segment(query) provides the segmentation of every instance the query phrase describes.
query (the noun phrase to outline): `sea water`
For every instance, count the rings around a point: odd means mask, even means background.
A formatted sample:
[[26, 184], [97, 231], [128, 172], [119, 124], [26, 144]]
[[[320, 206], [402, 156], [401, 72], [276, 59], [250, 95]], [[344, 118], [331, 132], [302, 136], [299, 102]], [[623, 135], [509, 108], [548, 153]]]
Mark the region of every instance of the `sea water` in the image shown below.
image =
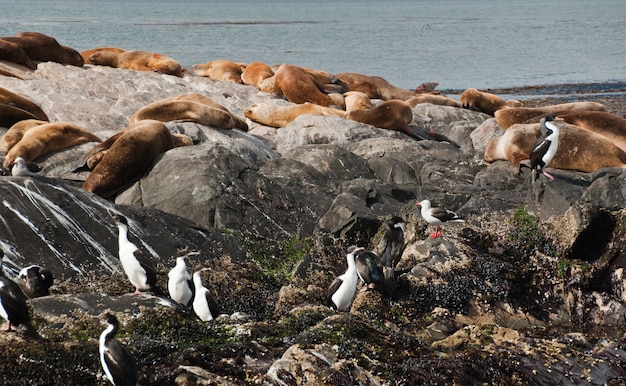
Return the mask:
[[381, 76], [397, 86], [412, 88], [426, 81], [439, 81], [439, 89], [490, 88], [546, 84], [626, 81], [626, 0], [510, 0], [327, 0], [315, 1], [293, 0], [49, 0], [0, 0], [0, 36], [9, 36], [22, 31], [37, 31], [53, 36], [61, 43], [81, 51], [102, 46], [114, 46], [130, 50], [154, 51], [173, 57], [187, 67], [217, 59], [227, 59], [240, 62], [261, 61], [271, 65], [286, 62], [327, 71], [331, 73], [352, 72]]

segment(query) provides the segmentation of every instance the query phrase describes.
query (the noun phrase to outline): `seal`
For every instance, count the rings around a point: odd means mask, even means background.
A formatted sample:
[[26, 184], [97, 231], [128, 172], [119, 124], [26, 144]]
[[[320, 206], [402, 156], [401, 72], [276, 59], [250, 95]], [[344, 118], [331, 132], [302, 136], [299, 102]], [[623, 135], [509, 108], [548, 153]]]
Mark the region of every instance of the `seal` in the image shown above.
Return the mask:
[[17, 157], [22, 157], [25, 161], [30, 162], [43, 155], [86, 142], [101, 142], [100, 138], [87, 130], [75, 124], [67, 122], [55, 122], [38, 125], [25, 131], [22, 137], [8, 152], [4, 160], [3, 165], [7, 169]]
[[248, 131], [248, 127], [244, 120], [231, 113], [228, 109], [206, 96], [199, 94], [185, 94], [177, 97], [164, 99], [150, 104], [140, 109], [130, 117], [129, 122], [133, 124], [143, 119], [152, 119], [164, 122], [178, 120], [195, 122], [207, 126], [229, 129], [237, 128], [244, 131]]
[[575, 102], [552, 105], [534, 108], [520, 107], [498, 110], [494, 115], [498, 124], [501, 128], [506, 129], [512, 125], [518, 123], [537, 123], [541, 117], [545, 117], [549, 114], [555, 114], [559, 115], [566, 112], [583, 111], [607, 111], [606, 106], [597, 102], [585, 101], [583, 102]]
[[[599, 134], [591, 132], [570, 124], [566, 124], [561, 128], [558, 149], [550, 164], [551, 168], [588, 172], [592, 172], [598, 169], [608, 167], [615, 167], [626, 168], [626, 152], [617, 147], [607, 138]], [[519, 169], [520, 162], [529, 159], [530, 153], [542, 134], [539, 123], [531, 124], [516, 124], [507, 129], [502, 136], [493, 139], [488, 145], [484, 155], [484, 160], [489, 163], [499, 160], [508, 160]]]
[[70, 65], [82, 67], [85, 62], [79, 52], [72, 48], [62, 45], [53, 37], [37, 32], [22, 32], [10, 37], [0, 37], [0, 39], [14, 43], [21, 47], [22, 49], [32, 61], [38, 61], [42, 62], [49, 61]]
[[26, 119], [18, 122], [11, 126], [7, 132], [0, 138], [0, 151], [6, 154], [11, 148], [21, 140], [23, 136], [26, 131], [37, 126], [42, 125], [49, 122], [35, 119]]
[[49, 119], [45, 112], [38, 105], [26, 98], [12, 92], [4, 88], [0, 87], [0, 104], [4, 105], [8, 105], [19, 108], [28, 112], [34, 116], [34, 118], [41, 120], [49, 121]]
[[493, 116], [497, 110], [521, 106], [521, 102], [514, 100], [510, 100], [506, 101], [498, 96], [494, 94], [477, 90], [476, 88], [468, 88], [460, 95], [460, 101], [461, 107], [472, 110], [481, 112]]
[[157, 53], [133, 50], [134, 51], [114, 52], [102, 50], [94, 53], [88, 57], [87, 62], [94, 65], [102, 65], [122, 69], [126, 69], [142, 71], [153, 71], [165, 74], [182, 77], [182, 67], [179, 62], [167, 56]]
[[87, 50], [81, 51], [80, 54], [85, 62], [86, 63], [88, 63], [88, 58], [93, 54], [97, 52], [104, 51], [112, 52], [117, 53], [125, 52], [126, 50], [116, 47], [97, 47], [99, 48], [95, 48]]
[[245, 64], [233, 62], [229, 60], [218, 59], [202, 64], [196, 64], [192, 66], [192, 73], [199, 76], [208, 77], [215, 80], [224, 81], [241, 84], [242, 82], [241, 76], [242, 72], [245, 68]]
[[448, 97], [442, 95], [424, 94], [425, 95], [420, 95], [409, 98], [406, 102], [409, 106], [413, 108], [420, 104], [430, 104], [444, 106], [457, 107], [461, 107], [460, 102]]
[[308, 102], [327, 107], [333, 104], [333, 100], [326, 94], [321, 91], [321, 89], [325, 83], [320, 82], [319, 75], [312, 74], [302, 67], [289, 64], [283, 64], [276, 70], [275, 77], [275, 86], [288, 101], [299, 104]]
[[[274, 72], [269, 65], [262, 62], [250, 62], [241, 73], [241, 79], [244, 84], [257, 86], [262, 91], [270, 93], [274, 93], [274, 84], [273, 80]], [[271, 77], [273, 81], [268, 81]]]
[[123, 130], [93, 169], [82, 185], [85, 190], [106, 198], [115, 194], [139, 175], [147, 170], [157, 156], [173, 148], [174, 144], [170, 133], [164, 123], [156, 120], [141, 120]]
[[310, 103], [299, 104], [295, 104], [284, 106], [262, 103], [256, 103], [244, 110], [244, 115], [252, 121], [268, 126], [278, 128], [284, 127], [301, 115], [310, 114], [325, 116], [337, 116], [346, 118], [346, 112], [342, 110], [318, 105]]
[[384, 102], [377, 106], [371, 109], [355, 110], [347, 113], [347, 118], [356, 121], [369, 124], [380, 128], [402, 132], [416, 139], [421, 139], [409, 126], [413, 119], [413, 114], [411, 109], [404, 101], [398, 100], [389, 100]]
[[37, 118], [33, 114], [27, 111], [20, 108], [16, 107], [10, 105], [0, 104], [0, 127], [10, 127], [16, 123], [24, 120]]
[[421, 89], [418, 91], [413, 91], [401, 88], [391, 85], [388, 81], [381, 77], [376, 76], [372, 76], [356, 73], [346, 73], [337, 74], [334, 76], [347, 85], [348, 91], [359, 91], [366, 94], [369, 98], [373, 99], [392, 100], [396, 99], [401, 100], [407, 100], [423, 92]]
[[625, 151], [626, 151], [626, 119], [611, 113], [603, 111], [573, 111], [568, 113], [558, 114], [558, 118], [562, 119], [567, 123], [574, 125], [583, 129], [597, 133], [607, 138], [616, 146]]
[[37, 66], [30, 58], [22, 48], [16, 43], [9, 41], [0, 38], [0, 60], [2, 60], [21, 65], [33, 70], [37, 68]]
[[343, 94], [344, 98], [346, 112], [369, 109], [373, 108], [373, 105], [370, 99], [365, 93], [358, 91], [348, 91]]

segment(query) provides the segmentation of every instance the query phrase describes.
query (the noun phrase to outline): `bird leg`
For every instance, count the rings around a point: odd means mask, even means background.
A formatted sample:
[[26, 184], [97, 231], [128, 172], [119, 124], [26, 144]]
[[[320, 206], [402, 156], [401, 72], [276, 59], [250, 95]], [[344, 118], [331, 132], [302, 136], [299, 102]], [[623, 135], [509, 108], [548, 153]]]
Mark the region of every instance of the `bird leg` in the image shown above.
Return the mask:
[[440, 226], [436, 226], [436, 231], [429, 236], [433, 239], [440, 237], [442, 237], [442, 235], [441, 231]]
[[543, 167], [541, 170], [542, 173], [552, 181], [554, 181], [554, 177], [546, 171], [545, 170]]

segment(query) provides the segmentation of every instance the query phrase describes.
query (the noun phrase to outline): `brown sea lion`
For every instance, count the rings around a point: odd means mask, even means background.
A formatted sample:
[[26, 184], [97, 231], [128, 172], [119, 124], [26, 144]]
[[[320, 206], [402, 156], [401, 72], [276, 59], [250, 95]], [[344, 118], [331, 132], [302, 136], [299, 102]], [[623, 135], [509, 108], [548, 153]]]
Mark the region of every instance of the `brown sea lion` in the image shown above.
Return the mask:
[[605, 111], [608, 109], [602, 103], [586, 101], [584, 102], [575, 102], [552, 105], [533, 108], [518, 107], [500, 110], [496, 111], [494, 115], [498, 124], [501, 128], [506, 129], [512, 125], [518, 123], [533, 123], [529, 121], [534, 118], [538, 121], [540, 116], [544, 116], [550, 114], [559, 114], [574, 111]]
[[208, 77], [215, 80], [224, 81], [241, 84], [242, 80], [241, 76], [242, 72], [245, 68], [245, 64], [235, 62], [228, 60], [220, 59], [201, 64], [196, 64], [192, 66], [192, 73], [198, 76]]
[[455, 100], [451, 98], [440, 95], [425, 94], [412, 97], [405, 101], [409, 106], [413, 108], [419, 104], [430, 104], [444, 106], [457, 107], [461, 107], [460, 102]]
[[33, 114], [27, 111], [15, 106], [10, 105], [0, 104], [0, 127], [6, 127], [8, 128], [14, 125], [14, 124], [23, 120], [33, 119], [37, 118]]
[[164, 122], [178, 120], [191, 121], [209, 126], [227, 129], [237, 128], [244, 131], [248, 131], [248, 127], [245, 121], [233, 114], [227, 109], [210, 98], [200, 94], [185, 94], [174, 98], [170, 98], [155, 102], [144, 107], [131, 116], [129, 121], [131, 124], [143, 119], [152, 119]]
[[83, 58], [86, 64], [87, 62], [88, 64], [88, 58], [93, 54], [97, 52], [104, 51], [112, 52], [117, 53], [125, 52], [126, 50], [120, 48], [114, 47], [97, 47], [99, 48], [95, 48], [87, 50], [81, 51], [80, 54]]
[[[417, 95], [417, 92], [401, 88], [391, 85], [388, 81], [381, 77], [375, 76], [370, 76], [357, 73], [342, 73], [334, 75], [347, 86], [349, 91], [359, 91], [365, 93], [370, 99], [395, 100], [406, 100]], [[420, 93], [424, 91], [419, 91]]]
[[327, 107], [334, 103], [332, 99], [320, 90], [323, 84], [319, 82], [318, 76], [309, 72], [304, 68], [289, 64], [283, 64], [276, 70], [275, 77], [275, 83], [276, 87], [289, 102], [301, 104], [308, 102]]
[[309, 114], [328, 116], [335, 116], [346, 117], [346, 112], [341, 110], [309, 103], [300, 104], [296, 104], [285, 106], [274, 105], [262, 103], [256, 103], [244, 110], [244, 115], [252, 121], [271, 127], [281, 128], [286, 126], [300, 115]]
[[257, 86], [260, 90], [265, 92], [274, 93], [274, 83], [272, 82], [270, 87], [268, 87], [268, 83], [266, 80], [274, 76], [274, 73], [270, 66], [262, 62], [252, 62], [247, 65], [241, 74], [241, 79], [244, 84]]
[[[626, 167], [626, 152], [614, 145], [611, 140], [599, 134], [591, 132], [566, 123], [561, 129], [559, 139], [559, 146], [555, 156], [549, 164], [551, 168], [571, 170], [586, 172], [592, 172], [598, 169], [608, 167]], [[529, 159], [530, 153], [537, 141], [541, 136], [541, 130], [538, 124], [515, 124], [505, 131], [503, 135], [492, 140], [485, 151], [484, 158], [485, 162], [493, 162], [497, 160], [508, 160], [518, 168], [521, 161]]]
[[47, 121], [43, 121], [35, 119], [26, 119], [18, 122], [11, 126], [7, 132], [0, 138], [0, 151], [7, 154], [10, 149], [21, 140], [25, 132], [30, 129], [37, 126], [48, 123]]
[[36, 69], [37, 67], [35, 63], [31, 60], [23, 49], [16, 43], [11, 42], [0, 38], [0, 60], [2, 60], [22, 65], [31, 69]]
[[174, 144], [171, 134], [163, 122], [152, 120], [142, 120], [124, 129], [103, 156], [83, 183], [83, 189], [103, 197], [109, 197], [118, 192], [120, 188], [131, 182], [133, 178], [147, 170], [157, 156], [173, 148]]
[[0, 104], [8, 105], [16, 107], [21, 109], [27, 111], [33, 115], [36, 119], [49, 121], [49, 119], [43, 110], [39, 106], [28, 99], [14, 93], [4, 88], [0, 87]]
[[359, 110], [369, 109], [374, 108], [370, 98], [364, 93], [359, 91], [349, 91], [343, 94], [345, 103], [345, 108], [346, 112], [349, 112]]
[[79, 52], [72, 48], [59, 44], [55, 38], [38, 32], [22, 32], [10, 37], [0, 37], [0, 40], [8, 41], [19, 45], [22, 49], [32, 61], [37, 61], [44, 62], [49, 61], [82, 67], [85, 62]]
[[416, 139], [420, 139], [408, 125], [413, 122], [413, 116], [411, 108], [403, 101], [397, 100], [388, 100], [373, 108], [351, 111], [347, 113], [347, 118], [356, 121], [369, 124], [380, 128], [402, 132]]
[[96, 135], [81, 127], [75, 124], [67, 122], [56, 122], [36, 126], [26, 131], [19, 142], [10, 148], [3, 163], [4, 168], [8, 168], [15, 159], [20, 156], [28, 162], [34, 161], [37, 158], [46, 154], [86, 142], [100, 142], [100, 140]]
[[165, 74], [181, 77], [183, 72], [180, 63], [170, 57], [157, 53], [142, 51], [125, 51], [120, 53], [108, 51], [99, 51], [92, 54], [87, 60], [88, 64], [99, 65], [103, 65], [116, 68], [143, 71], [153, 71]]
[[476, 88], [468, 88], [460, 95], [460, 103], [463, 108], [479, 111], [492, 116], [498, 110], [521, 106], [521, 102], [514, 100], [510, 100], [506, 101], [498, 96], [494, 94], [477, 90]]

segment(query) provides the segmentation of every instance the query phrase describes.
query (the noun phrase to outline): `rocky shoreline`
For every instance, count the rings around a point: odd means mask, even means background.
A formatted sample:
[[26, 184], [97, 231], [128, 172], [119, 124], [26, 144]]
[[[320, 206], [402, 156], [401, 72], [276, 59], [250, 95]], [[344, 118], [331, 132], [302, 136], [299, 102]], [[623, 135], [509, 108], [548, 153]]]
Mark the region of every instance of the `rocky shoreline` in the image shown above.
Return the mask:
[[[5, 272], [14, 278], [18, 268], [36, 262], [54, 270], [56, 281], [50, 296], [30, 300], [35, 326], [45, 341], [30, 340], [19, 333], [0, 333], [2, 384], [105, 384], [98, 357], [97, 338], [104, 327], [93, 317], [106, 309], [115, 312], [123, 323], [119, 337], [129, 348], [139, 368], [141, 385], [321, 385], [503, 384], [514, 385], [624, 384], [626, 305], [623, 270], [626, 266], [626, 173], [621, 169], [602, 169], [592, 173], [555, 170], [556, 181], [517, 176], [510, 162], [481, 163], [488, 139], [498, 130], [489, 115], [459, 108], [421, 104], [412, 109], [415, 125], [444, 135], [456, 143], [414, 140], [403, 134], [336, 117], [302, 116], [280, 130], [248, 121], [249, 132], [208, 127], [191, 122], [168, 122], [169, 131], [190, 135], [195, 146], [166, 151], [144, 175], [112, 200], [102, 199], [79, 188], [86, 175], [68, 170], [93, 144], [84, 144], [43, 158], [41, 177], [1, 177], [2, 248], [7, 256]], [[255, 88], [189, 75], [181, 77], [92, 66], [78, 68], [43, 62], [22, 80], [0, 76], [0, 85], [38, 103], [54, 121], [72, 121], [105, 138], [125, 127], [131, 114], [149, 103], [186, 93], [206, 94], [240, 117], [251, 103], [287, 103]], [[157, 297], [125, 295], [133, 290], [118, 265], [116, 229], [109, 216], [119, 213], [129, 218], [131, 234], [155, 259], [163, 289], [176, 255], [197, 250], [188, 265], [209, 267], [202, 281], [221, 304], [224, 314], [209, 324]], [[384, 231], [384, 221], [397, 214], [407, 220], [406, 248], [398, 265], [398, 289], [392, 294], [377, 290], [358, 293], [349, 312], [335, 312], [326, 306], [326, 288], [346, 268], [345, 248], [354, 243], [372, 249]], [[506, 95], [550, 95], [521, 101], [528, 107], [574, 100], [601, 101], [616, 115], [625, 116], [624, 87], [575, 85], [559, 96], [550, 86], [496, 91]], [[425, 197], [464, 216], [466, 223], [444, 227], [444, 238], [430, 239], [430, 229], [414, 206]]]

